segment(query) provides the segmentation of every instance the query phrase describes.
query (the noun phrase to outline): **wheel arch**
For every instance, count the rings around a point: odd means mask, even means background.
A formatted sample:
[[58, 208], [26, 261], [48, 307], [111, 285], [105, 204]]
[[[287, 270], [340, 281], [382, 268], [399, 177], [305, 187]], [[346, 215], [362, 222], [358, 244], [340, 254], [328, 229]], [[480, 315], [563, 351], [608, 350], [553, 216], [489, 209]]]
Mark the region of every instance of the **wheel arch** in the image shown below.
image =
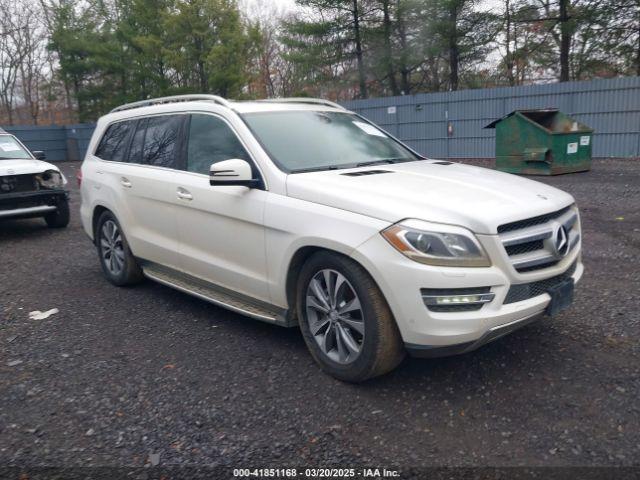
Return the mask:
[[289, 262], [286, 272], [285, 289], [289, 315], [292, 319], [297, 320], [296, 288], [299, 276], [303, 266], [310, 257], [320, 252], [328, 252], [348, 259], [360, 266], [371, 278], [374, 283], [377, 283], [374, 277], [363, 264], [348, 254], [346, 250], [317, 245], [305, 245], [299, 247], [292, 256]]
[[92, 228], [93, 242], [96, 243], [97, 241], [97, 224], [100, 217], [105, 211], [109, 211], [115, 216], [112, 210], [103, 205], [99, 204], [94, 207], [92, 215], [92, 222], [91, 224]]

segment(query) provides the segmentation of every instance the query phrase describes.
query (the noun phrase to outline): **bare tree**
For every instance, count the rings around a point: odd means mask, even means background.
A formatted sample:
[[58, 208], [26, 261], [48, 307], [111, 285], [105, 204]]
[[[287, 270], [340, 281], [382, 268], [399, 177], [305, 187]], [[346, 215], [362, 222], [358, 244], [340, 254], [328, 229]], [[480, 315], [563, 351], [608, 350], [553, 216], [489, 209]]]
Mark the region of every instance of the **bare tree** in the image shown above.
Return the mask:
[[0, 0], [0, 11], [3, 13], [0, 16], [0, 102], [5, 112], [9, 124], [13, 124], [14, 120], [14, 108], [17, 80], [24, 53], [21, 45], [16, 43], [15, 38], [18, 37], [22, 29], [27, 28], [20, 21], [17, 15], [17, 5], [11, 0]]
[[30, 4], [22, 11], [22, 15], [26, 18], [25, 27], [20, 31], [17, 43], [22, 44], [24, 56], [19, 69], [19, 83], [21, 96], [33, 124], [38, 124], [41, 107], [42, 90], [46, 79], [46, 75], [50, 73], [47, 68], [49, 54], [46, 47], [48, 39], [46, 29], [40, 19], [42, 18], [38, 4]]
[[42, 15], [40, 4], [32, 2], [18, 4], [10, 0], [0, 0], [0, 10], [3, 14], [0, 18], [0, 101], [10, 124], [20, 121], [28, 121], [37, 125], [41, 109], [42, 91], [47, 76], [51, 76], [51, 70], [48, 66], [49, 54], [47, 47], [48, 38], [45, 26], [41, 21]]

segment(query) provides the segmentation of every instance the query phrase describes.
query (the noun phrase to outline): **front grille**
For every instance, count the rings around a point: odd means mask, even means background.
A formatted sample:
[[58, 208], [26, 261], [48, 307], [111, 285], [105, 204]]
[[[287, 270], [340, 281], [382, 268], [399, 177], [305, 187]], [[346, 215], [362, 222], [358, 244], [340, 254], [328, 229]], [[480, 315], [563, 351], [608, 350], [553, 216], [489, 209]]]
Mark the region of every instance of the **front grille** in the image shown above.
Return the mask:
[[537, 240], [535, 241], [529, 242], [505, 247], [506, 251], [509, 256], [530, 252], [543, 249], [544, 245], [542, 240]]
[[0, 194], [7, 194], [34, 191], [38, 190], [38, 183], [34, 175], [25, 175], [0, 176]]
[[571, 277], [572, 277], [576, 270], [577, 262], [574, 262], [564, 273], [547, 279], [524, 284], [512, 285], [509, 290], [505, 299], [504, 304], [514, 303], [534, 298], [545, 293], [551, 288]]
[[[453, 296], [460, 295], [473, 295], [486, 293], [490, 293], [490, 287], [476, 287], [472, 288], [435, 289], [421, 289], [421, 296], [445, 296], [449, 295]], [[484, 304], [463, 304], [441, 305], [429, 305], [425, 303], [429, 311], [440, 312], [453, 312], [476, 311], [481, 309]]]
[[576, 247], [580, 239], [577, 208], [573, 205], [554, 212], [502, 225], [498, 227], [499, 236], [511, 263], [517, 272], [524, 273], [551, 267], [557, 264]]
[[555, 219], [565, 213], [573, 207], [569, 206], [558, 211], [523, 220], [510, 223], [502, 225], [498, 227], [498, 233], [504, 233], [546, 223], [551, 220]]

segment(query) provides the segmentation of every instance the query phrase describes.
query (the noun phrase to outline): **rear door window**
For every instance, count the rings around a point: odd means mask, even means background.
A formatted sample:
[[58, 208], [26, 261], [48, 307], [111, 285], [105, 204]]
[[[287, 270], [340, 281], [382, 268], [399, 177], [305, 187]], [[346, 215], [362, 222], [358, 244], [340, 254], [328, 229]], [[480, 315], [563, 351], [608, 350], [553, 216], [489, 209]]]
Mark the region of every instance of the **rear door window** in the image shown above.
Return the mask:
[[143, 118], [138, 121], [134, 135], [129, 149], [128, 158], [128, 163], [141, 163], [143, 147], [144, 143], [145, 131], [147, 123], [147, 119]]
[[147, 119], [146, 132], [144, 136], [144, 144], [140, 163], [147, 165], [178, 169], [180, 168], [180, 135], [186, 115], [164, 115], [162, 116], [151, 117]]
[[125, 161], [125, 157], [129, 141], [135, 125], [135, 121], [129, 120], [112, 124], [108, 127], [99, 144], [94, 154], [102, 160], [115, 161]]

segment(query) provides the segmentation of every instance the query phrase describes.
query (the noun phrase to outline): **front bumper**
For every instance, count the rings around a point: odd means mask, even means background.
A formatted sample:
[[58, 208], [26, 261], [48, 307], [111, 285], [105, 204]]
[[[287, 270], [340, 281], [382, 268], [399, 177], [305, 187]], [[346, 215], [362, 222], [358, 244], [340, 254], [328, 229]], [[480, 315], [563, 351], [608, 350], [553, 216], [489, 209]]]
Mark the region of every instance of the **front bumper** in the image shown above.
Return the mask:
[[479, 348], [484, 345], [500, 338], [541, 318], [544, 312], [540, 312], [503, 325], [499, 325], [491, 328], [487, 331], [478, 339], [474, 341], [464, 343], [445, 346], [431, 346], [425, 345], [405, 344], [405, 348], [410, 356], [417, 358], [435, 358], [461, 354], [470, 352]]
[[[382, 291], [392, 311], [404, 342], [409, 352], [417, 356], [441, 356], [467, 352], [525, 325], [543, 315], [550, 301], [550, 295], [545, 293], [519, 301], [504, 303], [512, 285], [539, 282], [566, 273], [577, 283], [583, 274], [584, 268], [580, 259], [580, 245], [555, 266], [541, 270], [524, 274], [516, 272], [506, 259], [501, 257], [499, 239], [488, 236], [477, 236], [492, 258], [493, 266], [484, 268], [438, 267], [425, 265], [412, 261], [392, 248], [381, 236], [377, 234], [352, 253], [352, 257], [368, 270]], [[494, 296], [492, 301], [473, 311], [432, 311], [427, 308], [421, 295], [421, 289], [472, 289], [486, 286]], [[576, 269], [570, 270], [574, 264]]]
[[11, 218], [25, 218], [40, 217], [56, 210], [61, 202], [68, 200], [68, 191], [61, 189], [52, 189], [50, 190], [41, 190], [30, 192], [25, 192], [10, 194], [0, 194], [0, 219]]

